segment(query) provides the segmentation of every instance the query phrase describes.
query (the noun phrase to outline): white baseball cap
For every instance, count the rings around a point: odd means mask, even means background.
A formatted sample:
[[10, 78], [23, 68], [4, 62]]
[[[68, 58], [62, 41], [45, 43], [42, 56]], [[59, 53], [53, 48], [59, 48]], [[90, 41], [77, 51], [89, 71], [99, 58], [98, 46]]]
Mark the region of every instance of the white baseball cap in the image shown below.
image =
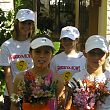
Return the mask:
[[106, 41], [105, 37], [98, 35], [94, 35], [90, 36], [87, 40], [85, 44], [85, 53], [86, 53], [93, 49], [98, 48], [107, 53], [108, 53], [109, 49], [109, 46], [107, 40]]
[[52, 41], [45, 37], [41, 37], [43, 38], [37, 38], [31, 42], [30, 46], [33, 50], [34, 49], [44, 46], [48, 46], [53, 48], [54, 49], [55, 49], [53, 44]]
[[71, 39], [74, 40], [77, 38], [79, 38], [80, 34], [78, 29], [75, 27], [71, 26], [67, 26], [63, 28], [62, 28], [61, 32], [60, 41], [61, 39], [66, 37]]
[[28, 20], [31, 20], [35, 22], [35, 14], [32, 10], [28, 9], [21, 9], [17, 12], [15, 20], [16, 19], [18, 19], [20, 22]]

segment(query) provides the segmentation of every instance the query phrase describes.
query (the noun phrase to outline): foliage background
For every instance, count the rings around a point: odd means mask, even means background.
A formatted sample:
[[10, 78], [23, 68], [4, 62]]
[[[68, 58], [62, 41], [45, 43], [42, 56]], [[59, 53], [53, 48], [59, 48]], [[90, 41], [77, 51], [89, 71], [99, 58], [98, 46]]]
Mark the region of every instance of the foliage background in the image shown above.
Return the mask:
[[[10, 38], [11, 37], [11, 33], [13, 26], [13, 17], [14, 19], [13, 11], [5, 12], [1, 9], [0, 10], [0, 45], [6, 40]], [[0, 66], [0, 96], [3, 95], [5, 87], [4, 74], [2, 69]]]

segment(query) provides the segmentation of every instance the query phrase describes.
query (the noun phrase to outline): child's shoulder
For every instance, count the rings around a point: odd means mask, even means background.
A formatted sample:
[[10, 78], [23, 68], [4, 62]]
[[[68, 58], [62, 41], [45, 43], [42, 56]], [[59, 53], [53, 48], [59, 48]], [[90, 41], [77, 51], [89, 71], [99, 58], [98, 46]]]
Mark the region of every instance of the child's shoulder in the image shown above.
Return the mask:
[[107, 78], [110, 78], [110, 70], [106, 70], [104, 73]]
[[62, 52], [61, 53], [54, 55], [52, 59], [54, 59], [64, 56], [64, 54], [66, 53]]

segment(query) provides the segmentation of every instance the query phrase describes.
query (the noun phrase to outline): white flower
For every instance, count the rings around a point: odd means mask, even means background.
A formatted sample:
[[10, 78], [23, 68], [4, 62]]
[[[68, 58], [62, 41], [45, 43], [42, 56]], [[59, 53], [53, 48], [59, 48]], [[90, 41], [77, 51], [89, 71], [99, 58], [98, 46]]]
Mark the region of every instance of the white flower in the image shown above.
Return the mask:
[[20, 96], [14, 93], [11, 95], [11, 101], [16, 103], [20, 102], [21, 99]]

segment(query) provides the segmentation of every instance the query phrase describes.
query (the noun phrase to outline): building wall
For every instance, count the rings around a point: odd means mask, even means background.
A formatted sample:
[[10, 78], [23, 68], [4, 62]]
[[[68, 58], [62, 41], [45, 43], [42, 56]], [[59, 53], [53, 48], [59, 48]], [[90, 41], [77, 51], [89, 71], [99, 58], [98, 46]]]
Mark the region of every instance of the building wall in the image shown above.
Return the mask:
[[79, 23], [78, 25], [79, 17], [79, 0], [76, 0], [75, 3], [75, 14], [76, 12], [75, 21], [75, 26], [78, 27]]
[[99, 18], [98, 22], [99, 20], [98, 25], [98, 34], [105, 36], [109, 43], [110, 43], [110, 0], [102, 0], [101, 7], [99, 7]]
[[106, 36], [107, 24], [107, 18], [106, 20], [107, 16], [107, 0], [102, 0], [101, 7], [99, 7], [99, 12], [98, 25], [98, 34], [105, 36]]
[[13, 8], [13, 0], [0, 0], [0, 8], [4, 11], [8, 11], [13, 10], [14, 6]]
[[107, 18], [107, 24], [106, 37], [109, 42], [110, 45], [110, 0], [107, 0], [107, 15], [106, 20]]

